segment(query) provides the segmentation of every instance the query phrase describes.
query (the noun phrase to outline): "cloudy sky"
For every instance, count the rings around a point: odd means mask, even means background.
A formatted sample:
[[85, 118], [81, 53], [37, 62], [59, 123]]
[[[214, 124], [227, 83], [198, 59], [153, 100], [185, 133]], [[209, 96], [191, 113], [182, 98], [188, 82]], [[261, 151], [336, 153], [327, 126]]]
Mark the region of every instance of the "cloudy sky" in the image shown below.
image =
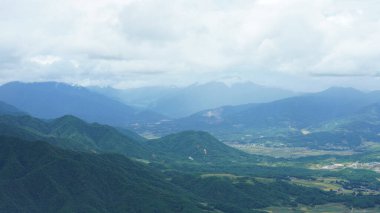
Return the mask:
[[297, 90], [317, 90], [332, 86], [352, 86], [363, 89], [380, 89], [380, 0], [174, 0], [0, 0], [0, 83], [16, 80], [23, 81], [59, 81], [83, 85], [113, 86], [119, 88], [155, 85], [181, 85], [216, 80], [229, 82], [249, 80], [261, 84]]

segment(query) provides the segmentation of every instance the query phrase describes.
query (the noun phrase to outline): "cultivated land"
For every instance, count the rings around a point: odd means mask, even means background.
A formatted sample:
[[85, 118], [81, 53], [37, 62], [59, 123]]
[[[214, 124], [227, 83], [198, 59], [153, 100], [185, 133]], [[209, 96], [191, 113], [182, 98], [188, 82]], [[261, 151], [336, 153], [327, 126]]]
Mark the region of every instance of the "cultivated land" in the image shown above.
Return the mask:
[[[108, 108], [95, 107], [85, 112], [85, 119], [100, 118], [96, 116], [99, 110], [112, 109], [113, 120], [103, 120], [109, 124], [120, 123], [117, 127], [86, 121], [70, 114], [51, 119], [39, 119], [9, 104], [0, 101], [0, 212], [107, 212], [219, 212], [231, 213], [280, 212], [378, 212], [380, 203], [380, 105], [375, 103], [380, 100], [376, 94], [362, 94], [349, 90], [333, 89], [319, 94], [306, 95], [263, 104], [252, 104], [207, 110], [188, 117], [170, 120], [148, 112], [144, 120], [136, 119], [133, 124], [120, 122], [118, 113], [128, 111], [132, 113], [137, 109], [121, 106], [119, 112], [102, 96], [101, 103]], [[83, 108], [78, 109], [76, 104], [64, 106], [79, 97], [76, 92], [93, 97], [81, 100], [90, 103], [99, 103], [93, 99], [99, 95], [80, 89], [58, 84], [59, 92], [44, 94], [45, 98], [64, 96], [67, 102], [45, 106], [46, 111], [53, 106], [60, 109], [53, 113], [65, 113], [67, 108], [79, 114], [83, 113]], [[20, 105], [34, 99], [20, 100], [0, 88], [0, 94]], [[137, 129], [144, 137], [126, 128]], [[345, 100], [341, 94], [351, 94]], [[361, 103], [351, 104], [353, 100]], [[153, 199], [156, 195], [162, 199]], [[44, 103], [38, 102], [36, 106]]]
[[324, 150], [311, 149], [306, 147], [288, 147], [284, 146], [280, 147], [275, 147], [269, 146], [265, 144], [249, 144], [229, 143], [225, 143], [228, 145], [235, 148], [252, 154], [263, 155], [269, 156], [277, 158], [295, 158], [312, 156], [331, 155], [353, 155], [359, 153], [352, 150], [342, 150], [344, 151], [338, 150], [334, 151]]
[[312, 207], [308, 206], [290, 207], [274, 207], [266, 208], [265, 211], [269, 213], [335, 213], [339, 212], [344, 213], [376, 213], [380, 211], [380, 208], [365, 209], [347, 208], [346, 206], [339, 204], [327, 204], [325, 205], [317, 205]]

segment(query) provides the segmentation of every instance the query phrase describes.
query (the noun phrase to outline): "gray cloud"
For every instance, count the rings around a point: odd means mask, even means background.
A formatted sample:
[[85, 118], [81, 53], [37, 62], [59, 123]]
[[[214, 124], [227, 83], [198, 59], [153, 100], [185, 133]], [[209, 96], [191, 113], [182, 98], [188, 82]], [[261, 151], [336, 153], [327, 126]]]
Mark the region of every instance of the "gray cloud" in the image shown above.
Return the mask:
[[[165, 0], [68, 0], [64, 1], [32, 0], [3, 0], [0, 10], [0, 70], [1, 82], [12, 80], [34, 81], [39, 80], [55, 80], [87, 85], [95, 84], [121, 87], [166, 84], [187, 84], [197, 81], [221, 79], [227, 76], [296, 89], [307, 89], [311, 82], [326, 87], [325, 80], [316, 80], [322, 78], [331, 78], [328, 82], [332, 84], [358, 85], [355, 79], [360, 76], [368, 78], [360, 81], [374, 82], [373, 78], [380, 69], [380, 26], [380, 1], [328, 0], [313, 1], [295, 0], [284, 1], [278, 0], [240, 0], [236, 1], [220, 0], [169, 1]], [[337, 77], [350, 77], [350, 80], [337, 80]]]
[[353, 74], [347, 73], [336, 73], [333, 72], [329, 73], [310, 73], [310, 76], [321, 77], [360, 77], [373, 76], [377, 76], [377, 73], [370, 74], [366, 73], [361, 74], [359, 73], [351, 73]]

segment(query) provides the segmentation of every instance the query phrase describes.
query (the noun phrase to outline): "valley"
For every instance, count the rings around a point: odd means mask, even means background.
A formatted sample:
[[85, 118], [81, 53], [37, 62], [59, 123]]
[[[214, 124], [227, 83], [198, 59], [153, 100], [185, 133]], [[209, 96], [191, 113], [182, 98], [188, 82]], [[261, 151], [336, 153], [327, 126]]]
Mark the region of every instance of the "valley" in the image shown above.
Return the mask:
[[380, 0], [237, 0], [179, 0], [0, 0], [0, 213], [352, 213], [380, 213]]
[[[380, 166], [379, 107], [380, 97], [375, 93], [366, 93], [348, 89], [333, 88], [319, 93], [290, 97], [272, 102], [223, 107], [202, 111], [183, 118], [166, 118], [157, 113], [126, 106], [116, 100], [86, 89], [51, 83], [22, 85], [22, 83], [0, 86], [0, 129], [0, 141], [1, 151], [0, 164], [1, 212], [80, 211], [103, 212], [197, 212], [233, 213], [270, 212], [334, 212], [338, 211], [376, 212], [380, 206]], [[52, 88], [49, 94], [41, 93], [47, 99], [63, 96], [66, 103], [42, 102], [38, 100], [24, 108], [22, 103], [35, 101], [29, 97], [15, 96], [15, 89], [37, 93], [41, 87]], [[112, 119], [95, 116], [103, 110], [110, 111], [106, 116], [113, 115]], [[99, 105], [86, 110], [77, 105], [79, 99], [86, 105]], [[128, 122], [123, 121], [126, 112], [134, 114]], [[44, 111], [35, 110], [43, 104]], [[4, 101], [10, 101], [19, 107], [14, 106]], [[55, 113], [49, 112], [48, 108], [53, 108]], [[156, 195], [162, 198], [155, 200]]]
[[295, 158], [312, 156], [331, 155], [343, 155], [341, 156], [358, 154], [359, 153], [351, 150], [326, 150], [310, 149], [306, 147], [288, 147], [281, 144], [278, 144], [274, 147], [270, 145], [266, 144], [255, 144], [247, 143], [249, 144], [233, 143], [227, 143], [226, 144], [237, 149], [253, 154], [264, 155], [273, 157], [278, 158]]
[[346, 206], [338, 204], [327, 204], [325, 205], [317, 205], [313, 207], [307, 206], [302, 206], [294, 208], [278, 207], [271, 207], [264, 210], [268, 213], [274, 213], [278, 212], [285, 213], [328, 213], [345, 212], [364, 213], [375, 213], [380, 211], [380, 209], [378, 208], [369, 209], [365, 209], [347, 208]]

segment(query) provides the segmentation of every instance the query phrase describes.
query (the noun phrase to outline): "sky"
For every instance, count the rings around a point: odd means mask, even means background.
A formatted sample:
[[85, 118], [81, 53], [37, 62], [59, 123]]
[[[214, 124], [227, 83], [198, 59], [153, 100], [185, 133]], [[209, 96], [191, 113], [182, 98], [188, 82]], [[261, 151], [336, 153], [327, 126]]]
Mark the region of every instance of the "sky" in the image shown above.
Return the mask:
[[195, 82], [222, 81], [226, 82], [251, 81], [259, 84], [301, 91], [310, 91], [319, 90], [332, 86], [350, 86], [365, 90], [380, 89], [380, 0], [174, 0], [0, 0], [0, 84], [11, 81], [58, 81], [85, 86], [109, 86], [117, 88], [139, 87], [157, 85], [187, 85]]

